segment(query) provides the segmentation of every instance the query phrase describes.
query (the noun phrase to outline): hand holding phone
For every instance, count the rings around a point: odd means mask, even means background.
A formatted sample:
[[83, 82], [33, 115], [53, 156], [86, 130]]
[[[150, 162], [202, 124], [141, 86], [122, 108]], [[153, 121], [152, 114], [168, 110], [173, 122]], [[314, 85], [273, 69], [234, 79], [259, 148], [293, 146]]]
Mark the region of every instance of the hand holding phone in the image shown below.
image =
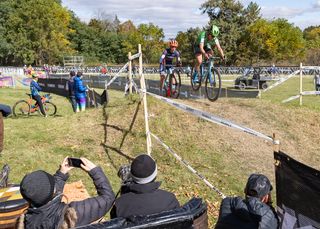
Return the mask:
[[78, 158], [70, 158], [69, 156], [68, 161], [68, 165], [71, 167], [81, 168], [81, 164], [83, 164], [82, 160]]

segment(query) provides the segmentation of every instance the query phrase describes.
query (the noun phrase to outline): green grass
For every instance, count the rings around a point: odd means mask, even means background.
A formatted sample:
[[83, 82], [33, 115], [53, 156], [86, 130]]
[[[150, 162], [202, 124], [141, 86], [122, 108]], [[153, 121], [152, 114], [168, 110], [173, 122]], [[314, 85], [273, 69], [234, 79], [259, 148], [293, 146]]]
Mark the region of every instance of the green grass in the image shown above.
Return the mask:
[[[143, 105], [139, 103], [139, 96], [135, 95], [130, 98], [123, 96], [123, 92], [109, 91], [110, 101], [107, 108], [89, 109], [82, 113], [73, 114], [70, 103], [64, 98], [53, 94], [53, 101], [58, 107], [57, 116], [45, 118], [35, 114], [28, 118], [19, 118], [9, 117], [4, 120], [5, 128], [5, 148], [0, 157], [0, 165], [7, 163], [11, 166], [10, 181], [18, 184], [25, 174], [38, 169], [42, 169], [52, 173], [56, 171], [60, 162], [67, 156], [77, 157], [84, 156], [103, 168], [110, 181], [115, 192], [119, 189], [120, 181], [116, 174], [120, 165], [131, 163], [128, 158], [132, 158], [146, 151], [145, 127], [143, 109]], [[272, 145], [266, 144], [261, 140], [237, 131], [232, 130], [207, 122], [174, 108], [151, 97], [148, 97], [149, 124], [151, 132], [157, 135], [169, 146], [226, 195], [243, 195], [243, 188], [249, 174], [253, 172], [261, 172], [267, 174], [274, 183], [273, 172], [273, 166]], [[312, 166], [318, 166], [320, 161], [320, 150], [318, 146], [310, 143], [318, 141], [319, 126], [320, 120], [318, 113], [320, 109], [318, 97], [307, 99], [302, 108], [294, 104], [280, 104], [281, 100], [295, 94], [295, 79], [263, 95], [261, 100], [257, 99], [219, 99], [216, 103], [211, 103], [205, 100], [199, 101], [181, 101], [198, 108], [260, 131], [267, 134], [278, 133], [283, 143], [283, 148], [291, 152], [295, 157]], [[200, 196], [206, 201], [209, 207], [209, 221], [212, 226], [216, 220], [219, 209], [220, 197], [184, 167], [158, 143], [152, 138], [152, 156], [157, 160], [159, 171], [158, 180], [162, 181], [162, 188], [174, 192], [182, 205], [193, 196]], [[16, 101], [26, 97], [24, 89], [13, 89], [1, 88], [0, 93], [0, 102], [12, 106]], [[90, 178], [82, 171], [78, 169], [72, 169], [70, 181], [82, 180], [91, 195], [96, 193]], [[300, 154], [304, 149], [306, 154]], [[282, 87], [288, 87], [287, 91]]]

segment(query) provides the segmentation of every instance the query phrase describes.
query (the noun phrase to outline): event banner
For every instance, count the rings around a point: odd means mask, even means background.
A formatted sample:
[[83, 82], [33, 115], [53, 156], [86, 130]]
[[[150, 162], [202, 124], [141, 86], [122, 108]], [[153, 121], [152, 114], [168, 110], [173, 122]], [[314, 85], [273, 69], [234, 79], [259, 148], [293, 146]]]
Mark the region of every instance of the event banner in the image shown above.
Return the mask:
[[282, 152], [275, 152], [274, 156], [276, 163], [275, 169], [276, 175], [276, 181], [277, 211], [280, 218], [281, 226], [282, 229], [290, 229], [303, 228], [305, 229], [320, 228], [320, 171], [316, 170], [297, 161]]
[[[43, 79], [39, 78], [38, 82], [39, 84], [42, 88], [44, 92], [47, 92], [55, 94], [66, 97], [68, 97], [69, 94], [68, 89], [69, 91], [67, 80], [65, 79]], [[96, 107], [100, 105], [104, 105], [102, 104], [107, 101], [107, 93], [104, 91], [101, 95], [94, 90], [93, 89], [89, 89], [87, 93], [87, 106], [90, 107]]]
[[0, 87], [14, 87], [14, 80], [12, 76], [3, 76], [5, 77], [0, 77]]

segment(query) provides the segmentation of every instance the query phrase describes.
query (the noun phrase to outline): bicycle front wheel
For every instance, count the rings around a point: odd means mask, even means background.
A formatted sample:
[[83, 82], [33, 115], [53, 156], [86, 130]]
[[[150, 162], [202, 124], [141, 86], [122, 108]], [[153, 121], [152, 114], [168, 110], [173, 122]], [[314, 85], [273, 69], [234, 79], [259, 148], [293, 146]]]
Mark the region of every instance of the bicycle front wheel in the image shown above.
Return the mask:
[[214, 101], [216, 101], [219, 97], [221, 93], [221, 78], [220, 73], [216, 68], [212, 68], [211, 73], [211, 77], [209, 74], [206, 78], [205, 87], [205, 91], [208, 99], [213, 102]]
[[24, 100], [19, 100], [21, 101], [16, 102], [13, 107], [13, 115], [17, 117], [28, 116], [29, 116], [30, 112], [30, 106], [28, 102]]
[[169, 82], [170, 86], [171, 96], [173, 98], [178, 98], [180, 93], [181, 82], [181, 78], [180, 75], [178, 71], [175, 71], [171, 74], [170, 79], [170, 84]]
[[46, 102], [43, 104], [44, 108], [44, 109], [47, 115], [51, 116], [55, 115], [57, 110], [56, 105], [51, 102]]

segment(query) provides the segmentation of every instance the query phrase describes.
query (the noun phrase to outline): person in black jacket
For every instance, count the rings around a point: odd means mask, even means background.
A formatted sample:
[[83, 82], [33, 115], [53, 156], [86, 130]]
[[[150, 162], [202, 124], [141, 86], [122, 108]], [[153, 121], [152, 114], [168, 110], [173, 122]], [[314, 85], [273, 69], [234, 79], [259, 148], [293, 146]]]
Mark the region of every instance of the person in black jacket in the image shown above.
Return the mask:
[[161, 182], [155, 182], [157, 174], [157, 166], [154, 160], [149, 156], [145, 154], [141, 154], [135, 158], [131, 164], [130, 171], [130, 176], [133, 182], [128, 182], [123, 190], [121, 195], [115, 202], [110, 214], [111, 218], [122, 217], [126, 218], [135, 215], [147, 215], [157, 213], [164, 211], [175, 209], [180, 207], [179, 203], [174, 194], [163, 190], [159, 189]]
[[69, 78], [67, 82], [68, 82], [68, 92], [69, 100], [72, 106], [74, 112], [76, 112], [77, 106], [77, 104], [75, 96], [74, 79], [75, 75], [76, 75], [74, 71], [70, 71], [69, 76]]
[[82, 163], [81, 168], [89, 174], [92, 179], [97, 190], [98, 196], [97, 196], [80, 201], [75, 201], [68, 204], [61, 202], [64, 185], [68, 177], [68, 173], [73, 167], [68, 166], [68, 158], [65, 158], [60, 166], [60, 168], [53, 176], [45, 171], [39, 170], [26, 175], [22, 180], [20, 184], [20, 190], [22, 197], [29, 202], [30, 206], [24, 216], [24, 219], [20, 219], [20, 223], [19, 228], [34, 229], [55, 229], [68, 228], [85, 225], [92, 223], [105, 215], [111, 207], [115, 198], [114, 194], [107, 178], [100, 167], [98, 167], [86, 158], [81, 158]]
[[5, 104], [0, 104], [0, 153], [2, 152], [3, 148], [4, 132], [3, 116], [4, 117], [6, 117], [11, 114], [11, 110], [10, 106], [4, 105]]
[[272, 186], [268, 178], [261, 174], [251, 174], [249, 177], [244, 191], [247, 198], [243, 199], [240, 197], [228, 197], [222, 200], [218, 221], [215, 227], [217, 229], [234, 229], [274, 229], [278, 228], [278, 219], [274, 209], [272, 206], [271, 198], [271, 194]]

